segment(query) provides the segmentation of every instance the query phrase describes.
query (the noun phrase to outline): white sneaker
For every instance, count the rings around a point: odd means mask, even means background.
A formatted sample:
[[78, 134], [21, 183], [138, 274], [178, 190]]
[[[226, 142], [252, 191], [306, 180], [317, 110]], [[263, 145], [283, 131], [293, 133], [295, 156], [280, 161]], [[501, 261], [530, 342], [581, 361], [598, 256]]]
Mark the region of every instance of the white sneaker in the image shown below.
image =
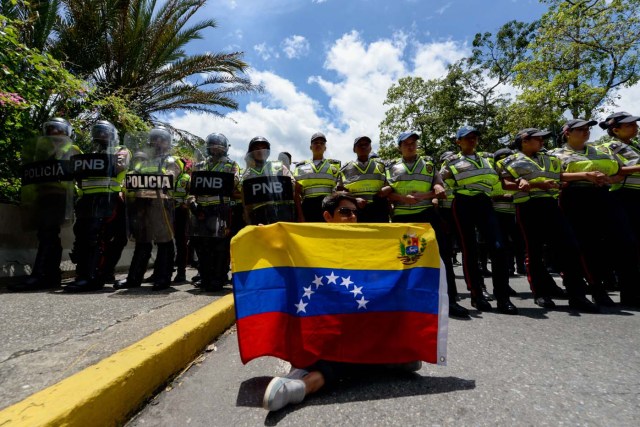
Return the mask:
[[302, 402], [305, 396], [305, 385], [303, 381], [298, 379], [292, 379], [284, 377], [274, 377], [269, 384], [265, 392], [263, 400], [263, 408], [270, 411], [276, 411], [292, 403], [298, 403]]

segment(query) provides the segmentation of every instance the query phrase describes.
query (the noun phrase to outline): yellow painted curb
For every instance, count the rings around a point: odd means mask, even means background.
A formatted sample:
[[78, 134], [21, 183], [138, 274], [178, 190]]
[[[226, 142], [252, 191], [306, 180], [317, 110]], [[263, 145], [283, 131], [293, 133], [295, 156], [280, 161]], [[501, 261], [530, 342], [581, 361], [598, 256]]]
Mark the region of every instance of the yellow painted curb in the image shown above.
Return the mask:
[[0, 412], [0, 426], [106, 426], [121, 425], [148, 397], [171, 377], [183, 368], [216, 337], [234, 323], [235, 317], [232, 295], [227, 295], [194, 313], [185, 317], [92, 366], [46, 389], [39, 392]]

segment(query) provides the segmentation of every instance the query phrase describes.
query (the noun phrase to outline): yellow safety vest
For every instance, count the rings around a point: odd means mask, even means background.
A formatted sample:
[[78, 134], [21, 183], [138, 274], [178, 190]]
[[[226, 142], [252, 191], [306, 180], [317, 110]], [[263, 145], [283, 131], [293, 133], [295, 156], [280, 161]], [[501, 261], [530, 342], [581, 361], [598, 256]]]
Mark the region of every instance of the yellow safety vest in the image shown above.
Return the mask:
[[499, 180], [498, 174], [493, 167], [491, 160], [480, 155], [476, 154], [477, 159], [473, 159], [460, 153], [445, 162], [442, 173], [445, 182], [453, 189], [454, 193], [471, 196], [482, 194], [489, 195]]
[[340, 175], [342, 183], [345, 189], [355, 197], [359, 197], [369, 201], [373, 200], [374, 195], [382, 189], [386, 181], [384, 165], [374, 159], [369, 159], [367, 165], [362, 169], [356, 160], [346, 164], [340, 171]]
[[[609, 176], [615, 175], [619, 169], [619, 165], [617, 161], [607, 153], [599, 150], [594, 145], [585, 145], [585, 153], [576, 151], [566, 144], [563, 147], [550, 151], [549, 155], [559, 158], [562, 163], [563, 170], [569, 173], [580, 172], [599, 171]], [[593, 187], [596, 185], [588, 181], [575, 181], [569, 183], [569, 187]]]
[[[526, 180], [530, 183], [535, 183], [542, 182], [546, 180], [553, 180], [559, 183], [562, 170], [562, 165], [558, 158], [541, 153], [537, 153], [534, 159], [520, 152], [518, 152], [498, 162], [498, 168], [501, 172], [501, 176], [512, 178], [516, 180], [521, 178]], [[545, 190], [537, 188], [533, 188], [528, 192], [514, 192], [514, 203], [522, 203], [534, 198], [541, 198], [548, 197], [557, 198], [559, 193], [559, 189], [553, 189]]]
[[299, 164], [295, 169], [293, 174], [296, 180], [302, 187], [302, 195], [303, 199], [313, 197], [326, 196], [332, 193], [337, 181], [339, 170], [333, 163], [326, 159], [323, 159], [317, 168], [313, 160], [307, 160]]
[[[618, 141], [611, 141], [606, 143], [602, 144], [597, 147], [611, 156], [618, 161], [621, 166], [633, 166], [637, 165], [640, 159], [640, 148], [633, 144], [628, 144]], [[623, 188], [635, 189], [636, 190], [640, 189], [640, 173], [636, 173], [626, 176], [624, 182], [613, 184], [610, 190], [614, 191]]]
[[[396, 193], [403, 195], [407, 195], [413, 192], [425, 193], [431, 191], [435, 172], [434, 164], [430, 158], [418, 157], [411, 169], [402, 158], [394, 161], [387, 169], [386, 174], [389, 185], [393, 188]], [[415, 204], [411, 205], [403, 203], [399, 201], [394, 202], [394, 216], [413, 214], [425, 211], [433, 206], [431, 200], [422, 200]]]

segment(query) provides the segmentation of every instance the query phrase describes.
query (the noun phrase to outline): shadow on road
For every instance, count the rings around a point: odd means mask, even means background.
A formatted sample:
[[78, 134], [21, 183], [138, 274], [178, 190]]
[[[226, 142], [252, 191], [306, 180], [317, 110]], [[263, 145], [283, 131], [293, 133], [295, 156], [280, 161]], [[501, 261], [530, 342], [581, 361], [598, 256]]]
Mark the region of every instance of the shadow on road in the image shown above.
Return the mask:
[[[279, 411], [268, 413], [265, 419], [265, 425], [270, 426], [276, 425], [290, 413], [310, 405], [332, 405], [338, 403], [343, 403], [392, 399], [400, 397], [415, 396], [446, 393], [464, 390], [470, 390], [476, 387], [476, 381], [453, 377], [438, 377], [422, 376], [417, 373], [402, 373], [382, 371], [365, 378], [351, 378], [342, 380], [330, 389], [326, 389], [308, 397], [301, 404], [288, 406]], [[265, 390], [272, 377], [264, 376], [250, 379], [242, 383], [238, 392], [236, 406], [253, 407], [261, 407]]]

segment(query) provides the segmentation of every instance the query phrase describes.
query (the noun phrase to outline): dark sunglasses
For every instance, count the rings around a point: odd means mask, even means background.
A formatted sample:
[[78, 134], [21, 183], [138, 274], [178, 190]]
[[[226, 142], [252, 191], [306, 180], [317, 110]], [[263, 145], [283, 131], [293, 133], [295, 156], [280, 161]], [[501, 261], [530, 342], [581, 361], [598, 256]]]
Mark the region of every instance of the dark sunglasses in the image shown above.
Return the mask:
[[357, 213], [357, 209], [353, 209], [345, 207], [342, 207], [337, 210], [340, 215], [344, 217], [348, 217], [352, 215], [353, 215], [357, 216], [358, 212]]

